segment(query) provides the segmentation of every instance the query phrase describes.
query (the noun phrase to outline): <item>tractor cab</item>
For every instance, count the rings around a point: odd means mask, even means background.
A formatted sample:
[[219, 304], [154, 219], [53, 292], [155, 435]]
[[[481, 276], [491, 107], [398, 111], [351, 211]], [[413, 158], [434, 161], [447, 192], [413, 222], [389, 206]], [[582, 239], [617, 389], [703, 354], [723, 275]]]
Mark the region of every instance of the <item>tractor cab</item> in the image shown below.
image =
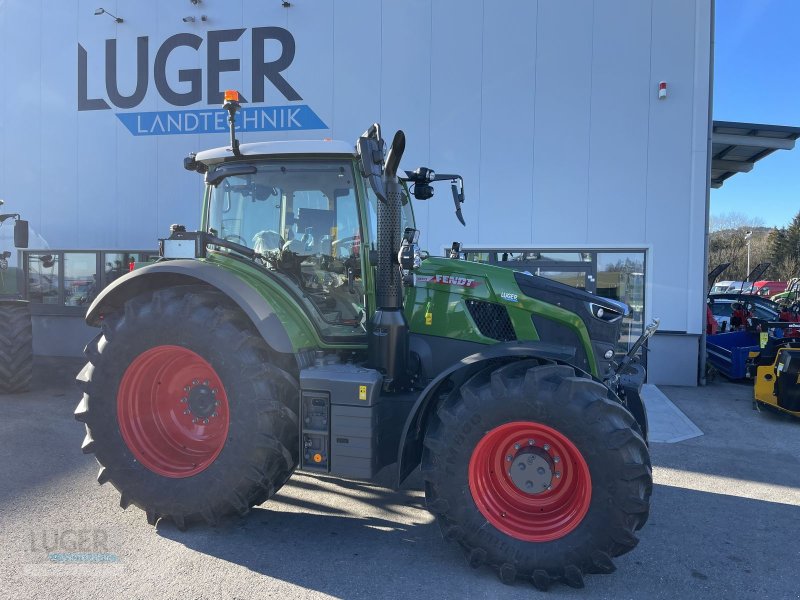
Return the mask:
[[[226, 242], [212, 246], [214, 251], [231, 256], [241, 255], [238, 246], [252, 250], [259, 265], [270, 271], [311, 308], [311, 314], [321, 329], [329, 334], [365, 335], [367, 318], [375, 310], [374, 294], [368, 293], [372, 279], [370, 253], [376, 249], [378, 198], [359, 169], [353, 147], [341, 142], [323, 141], [280, 141], [239, 145], [239, 156], [231, 157], [229, 149], [221, 148], [203, 152], [194, 157], [196, 168], [206, 169], [206, 189], [202, 230]], [[406, 194], [402, 203], [402, 227], [414, 228], [414, 215]]]

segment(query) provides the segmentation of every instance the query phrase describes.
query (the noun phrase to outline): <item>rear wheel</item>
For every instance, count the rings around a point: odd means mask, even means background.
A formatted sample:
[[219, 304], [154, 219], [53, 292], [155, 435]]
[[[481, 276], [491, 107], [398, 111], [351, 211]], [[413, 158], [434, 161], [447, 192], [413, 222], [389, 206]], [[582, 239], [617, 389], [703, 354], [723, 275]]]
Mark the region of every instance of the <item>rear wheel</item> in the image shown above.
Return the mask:
[[266, 500], [289, 478], [297, 462], [297, 384], [293, 377], [277, 366], [266, 345], [247, 320], [219, 293], [204, 288], [184, 286], [144, 294], [126, 302], [124, 311], [105, 317], [102, 333], [86, 347], [89, 362], [78, 377], [86, 390], [74, 416], [87, 425], [83, 451], [94, 453], [101, 466], [98, 482], [110, 481], [120, 492], [123, 509], [132, 503], [146, 511], [149, 523], [166, 516], [182, 528], [187, 522], [203, 519], [212, 524], [228, 513], [246, 514], [250, 507]]
[[608, 398], [605, 386], [576, 374], [575, 370], [565, 365], [541, 365], [533, 361], [521, 361], [478, 373], [444, 399], [431, 419], [425, 438], [422, 466], [428, 507], [436, 516], [445, 537], [459, 542], [473, 567], [486, 563], [496, 569], [505, 583], [524, 578], [544, 590], [555, 580], [582, 588], [584, 573], [609, 573], [615, 569], [612, 558], [630, 550], [639, 542], [634, 534], [647, 520], [652, 483], [649, 455], [634, 418], [624, 407]]
[[25, 391], [29, 388], [32, 377], [33, 361], [32, 326], [30, 308], [28, 302], [12, 301], [0, 301], [0, 395]]

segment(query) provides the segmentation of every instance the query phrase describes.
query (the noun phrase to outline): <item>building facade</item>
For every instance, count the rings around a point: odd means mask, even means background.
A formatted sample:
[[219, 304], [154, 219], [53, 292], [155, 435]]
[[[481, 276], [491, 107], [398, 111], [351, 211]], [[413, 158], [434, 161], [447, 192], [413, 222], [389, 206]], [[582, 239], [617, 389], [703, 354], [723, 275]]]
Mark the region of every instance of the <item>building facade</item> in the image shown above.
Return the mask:
[[[519, 266], [634, 303], [637, 323], [661, 317], [661, 331], [651, 342], [650, 381], [695, 385], [704, 305], [713, 0], [512, 0], [504, 3], [475, 0], [295, 0], [107, 1], [101, 13], [95, 4], [8, 0], [0, 4], [0, 103], [0, 195], [9, 210], [25, 214], [35, 232], [30, 252], [20, 256], [37, 313], [38, 352], [49, 354], [77, 353], [91, 334], [77, 319], [90, 292], [122, 273], [130, 260], [152, 250], [173, 222], [198, 227], [202, 179], [182, 169], [182, 159], [191, 152], [227, 144], [226, 124], [219, 108], [223, 89], [239, 89], [246, 100], [240, 121], [241, 141], [324, 138], [352, 141], [373, 122], [380, 122], [387, 136], [401, 127], [409, 139], [402, 168], [424, 166], [465, 176], [465, 228], [457, 222], [446, 191], [415, 207], [423, 247], [437, 254], [458, 239], [476, 260], [518, 260]], [[659, 98], [659, 83], [666, 83], [666, 97]]]

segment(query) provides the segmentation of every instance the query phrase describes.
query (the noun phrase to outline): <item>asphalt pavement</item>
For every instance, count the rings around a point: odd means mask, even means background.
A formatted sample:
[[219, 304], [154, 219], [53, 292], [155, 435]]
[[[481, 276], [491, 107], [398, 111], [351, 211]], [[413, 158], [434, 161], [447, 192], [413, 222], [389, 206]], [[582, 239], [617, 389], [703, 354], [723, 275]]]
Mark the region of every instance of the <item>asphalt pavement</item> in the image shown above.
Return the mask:
[[[527, 598], [546, 595], [523, 581], [507, 587], [489, 569], [469, 569], [457, 545], [443, 541], [430, 514], [425, 511], [419, 477], [415, 476], [399, 492], [390, 488], [388, 475], [377, 485], [297, 473], [276, 497], [246, 516], [215, 527], [195, 526], [181, 533], [170, 522], [148, 527], [142, 510], [119, 508], [116, 489], [96, 484], [97, 463], [79, 450], [85, 431], [71, 416], [80, 394], [71, 379], [81, 363], [70, 360], [39, 361], [33, 391], [0, 399], [0, 598], [22, 598], [242, 598]], [[650, 520], [640, 533], [641, 543], [632, 553], [616, 559], [616, 573], [588, 576], [582, 591], [556, 584], [547, 594], [552, 598], [800, 598], [797, 566], [800, 562], [800, 420], [752, 410], [750, 386], [719, 381], [705, 388], [659, 388], [704, 434], [673, 444], [651, 444], [655, 483]]]

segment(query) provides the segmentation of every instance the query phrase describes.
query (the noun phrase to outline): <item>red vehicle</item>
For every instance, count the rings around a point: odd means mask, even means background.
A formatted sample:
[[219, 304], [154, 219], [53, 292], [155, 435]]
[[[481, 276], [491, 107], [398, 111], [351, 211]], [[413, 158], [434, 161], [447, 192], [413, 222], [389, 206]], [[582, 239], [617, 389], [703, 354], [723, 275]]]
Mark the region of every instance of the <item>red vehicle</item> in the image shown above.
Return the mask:
[[783, 292], [787, 289], [787, 282], [764, 280], [760, 281], [756, 281], [753, 285], [753, 293], [754, 293], [760, 296], [770, 297], [776, 294]]

